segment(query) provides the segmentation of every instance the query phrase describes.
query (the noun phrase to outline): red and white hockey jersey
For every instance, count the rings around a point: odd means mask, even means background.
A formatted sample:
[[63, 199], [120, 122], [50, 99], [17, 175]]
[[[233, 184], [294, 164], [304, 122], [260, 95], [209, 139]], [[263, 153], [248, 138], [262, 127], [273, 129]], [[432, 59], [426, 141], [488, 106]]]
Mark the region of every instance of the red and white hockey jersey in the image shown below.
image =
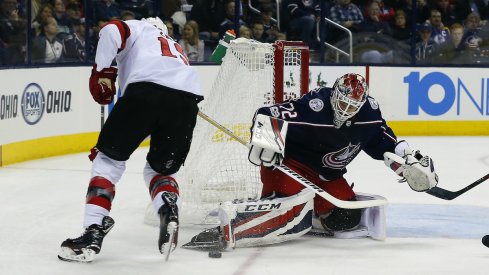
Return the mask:
[[138, 82], [150, 82], [202, 96], [198, 75], [195, 69], [190, 66], [187, 58], [180, 45], [171, 38], [149, 23], [137, 20], [122, 21], [116, 20], [110, 22], [102, 28], [99, 34], [100, 39], [98, 43], [95, 61], [97, 65], [97, 72], [109, 67], [115, 57], [118, 67], [118, 72], [119, 86], [123, 95], [128, 84]]

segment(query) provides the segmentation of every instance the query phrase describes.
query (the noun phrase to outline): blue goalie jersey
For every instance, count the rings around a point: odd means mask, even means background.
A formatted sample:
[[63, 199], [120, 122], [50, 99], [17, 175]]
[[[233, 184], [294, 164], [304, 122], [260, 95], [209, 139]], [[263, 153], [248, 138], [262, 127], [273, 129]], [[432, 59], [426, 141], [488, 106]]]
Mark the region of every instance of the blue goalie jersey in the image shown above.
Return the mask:
[[376, 160], [383, 160], [383, 152], [393, 152], [396, 145], [397, 139], [393, 132], [387, 125], [381, 114], [378, 103], [370, 96], [365, 103], [354, 117], [347, 121], [339, 128], [335, 128], [333, 121], [334, 113], [330, 100], [332, 88], [322, 88], [310, 92], [299, 99], [258, 109], [257, 113], [279, 118], [285, 120], [289, 123], [285, 149], [285, 158], [297, 161], [316, 171], [324, 180], [332, 180], [342, 177], [346, 172], [346, 167], [362, 150]]

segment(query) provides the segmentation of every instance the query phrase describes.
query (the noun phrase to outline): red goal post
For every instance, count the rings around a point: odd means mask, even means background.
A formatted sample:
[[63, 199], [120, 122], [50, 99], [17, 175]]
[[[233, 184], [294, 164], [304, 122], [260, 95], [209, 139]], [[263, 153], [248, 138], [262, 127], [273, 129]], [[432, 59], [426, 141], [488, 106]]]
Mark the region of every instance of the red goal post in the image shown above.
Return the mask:
[[[300, 70], [300, 80], [299, 91], [302, 96], [309, 91], [309, 48], [306, 43], [295, 41], [277, 41], [272, 45], [275, 49], [274, 55], [275, 63], [275, 103], [284, 102], [284, 68], [289, 64], [289, 57], [291, 66], [299, 66]], [[299, 54], [295, 57], [289, 56], [289, 55]], [[296, 64], [298, 60], [301, 64]]]

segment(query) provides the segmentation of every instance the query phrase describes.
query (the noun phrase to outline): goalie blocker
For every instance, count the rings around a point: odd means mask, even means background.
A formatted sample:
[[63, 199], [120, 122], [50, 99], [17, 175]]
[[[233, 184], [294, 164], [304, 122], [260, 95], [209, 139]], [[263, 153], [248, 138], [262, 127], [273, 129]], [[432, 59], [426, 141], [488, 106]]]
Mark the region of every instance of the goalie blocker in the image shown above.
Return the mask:
[[258, 114], [255, 119], [252, 129], [252, 135], [250, 143], [250, 149], [248, 157], [250, 162], [256, 165], [262, 165], [268, 167], [281, 164], [284, 157], [286, 136], [288, 127], [287, 121], [282, 120], [264, 115]]
[[[362, 209], [360, 223], [351, 229], [339, 231], [331, 231], [321, 223], [319, 218], [313, 217], [313, 204], [314, 192], [304, 189], [297, 194], [292, 196], [279, 198], [268, 198], [252, 201], [244, 201], [222, 202], [218, 210], [221, 224], [218, 228], [208, 229], [193, 237], [191, 241], [181, 247], [205, 250], [217, 250], [259, 246], [279, 243], [299, 238], [313, 229], [314, 234], [324, 235], [337, 238], [348, 238], [369, 237], [383, 241], [386, 237], [385, 206], [379, 206]], [[365, 194], [357, 194], [357, 200], [380, 199], [380, 196]]]

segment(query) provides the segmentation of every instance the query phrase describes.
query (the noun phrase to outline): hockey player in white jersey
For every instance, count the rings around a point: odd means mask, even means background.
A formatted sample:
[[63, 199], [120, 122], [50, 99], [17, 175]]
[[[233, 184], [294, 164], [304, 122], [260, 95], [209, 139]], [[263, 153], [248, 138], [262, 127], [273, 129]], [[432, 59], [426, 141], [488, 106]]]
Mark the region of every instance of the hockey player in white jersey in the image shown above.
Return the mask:
[[[115, 194], [115, 187], [125, 170], [125, 162], [145, 138], [152, 136], [143, 173], [155, 211], [160, 215], [160, 229], [158, 248], [168, 260], [169, 252], [177, 247], [178, 223], [179, 188], [175, 176], [183, 163], [189, 150], [198, 111], [197, 103], [203, 100], [197, 73], [189, 64], [188, 60], [180, 46], [168, 36], [166, 26], [159, 18], [149, 18], [144, 20], [111, 21], [101, 29], [95, 60], [89, 82], [89, 89], [95, 101], [103, 105], [111, 103], [116, 92], [115, 83], [117, 75], [122, 96], [118, 100], [103, 126], [96, 145], [89, 156], [93, 163], [86, 199], [85, 212], [83, 226], [85, 230], [80, 237], [66, 240], [61, 244], [59, 259], [68, 261], [91, 262], [100, 251], [103, 239], [113, 226], [114, 221], [109, 215]], [[118, 68], [110, 67], [115, 57]]]

